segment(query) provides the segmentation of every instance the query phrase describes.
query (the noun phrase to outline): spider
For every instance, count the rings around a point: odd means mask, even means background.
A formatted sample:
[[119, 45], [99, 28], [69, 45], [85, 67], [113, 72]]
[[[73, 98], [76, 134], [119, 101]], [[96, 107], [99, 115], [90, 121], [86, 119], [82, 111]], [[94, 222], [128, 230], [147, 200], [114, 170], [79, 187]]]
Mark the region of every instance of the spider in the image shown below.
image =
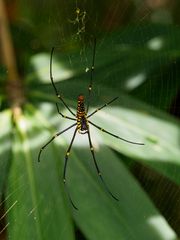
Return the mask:
[[113, 195], [111, 191], [110, 191], [103, 178], [100, 170], [97, 163], [93, 146], [90, 133], [90, 125], [94, 126], [94, 127], [103, 132], [121, 140], [131, 144], [144, 145], [144, 143], [135, 142], [131, 141], [128, 140], [118, 136], [102, 128], [91, 121], [88, 119], [92, 116], [99, 111], [104, 108], [119, 98], [117, 97], [113, 98], [112, 100], [106, 103], [89, 114], [88, 113], [92, 88], [93, 82], [93, 78], [95, 58], [96, 46], [96, 39], [94, 39], [94, 43], [92, 59], [92, 63], [90, 71], [90, 81], [88, 89], [88, 90], [87, 104], [85, 108], [85, 98], [83, 94], [80, 94], [77, 99], [77, 110], [76, 114], [73, 112], [65, 102], [60, 94], [59, 94], [54, 82], [53, 78], [52, 69], [52, 61], [54, 49], [54, 47], [52, 48], [50, 58], [50, 77], [53, 88], [57, 97], [63, 104], [66, 109], [70, 112], [73, 117], [66, 116], [60, 112], [60, 110], [57, 103], [56, 104], [57, 111], [60, 115], [62, 117], [76, 122], [70, 126], [62, 131], [61, 131], [57, 133], [44, 145], [42, 147], [39, 152], [38, 158], [38, 162], [40, 162], [41, 152], [42, 154], [43, 149], [47, 147], [54, 139], [70, 129], [74, 127], [75, 127], [74, 133], [69, 146], [65, 155], [65, 160], [63, 174], [63, 180], [66, 192], [71, 203], [73, 207], [77, 210], [79, 209], [76, 206], [73, 202], [71, 197], [66, 186], [66, 172], [67, 164], [70, 153], [75, 137], [77, 133], [82, 134], [87, 134], [88, 136], [90, 150], [91, 152], [95, 167], [104, 187], [108, 194], [110, 194], [112, 198], [118, 201], [118, 198]]

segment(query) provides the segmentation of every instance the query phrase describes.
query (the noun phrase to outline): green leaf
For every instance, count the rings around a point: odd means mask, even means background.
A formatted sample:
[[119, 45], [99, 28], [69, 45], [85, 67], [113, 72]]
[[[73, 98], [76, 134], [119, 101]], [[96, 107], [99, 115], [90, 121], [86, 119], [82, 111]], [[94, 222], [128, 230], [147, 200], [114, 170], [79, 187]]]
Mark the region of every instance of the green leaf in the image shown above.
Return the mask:
[[[179, 29], [176, 26], [168, 25], [147, 24], [145, 25], [131, 26], [129, 27], [108, 35], [103, 41], [97, 41], [95, 64], [94, 82], [99, 85], [107, 86], [114, 89], [118, 89], [122, 91], [129, 92], [141, 99], [162, 109], [168, 109], [177, 92], [180, 85], [179, 76], [179, 56], [178, 43], [180, 39]], [[92, 62], [92, 52], [93, 46], [92, 46], [85, 50], [71, 54], [59, 52], [59, 50], [55, 51], [53, 65], [53, 73], [55, 79], [61, 81], [69, 79], [73, 82], [76, 82], [80, 79], [86, 82], [90, 75], [88, 71], [85, 75], [85, 70], [90, 69]], [[37, 86], [37, 75], [40, 82], [49, 82], [49, 63], [50, 53], [35, 55], [31, 60], [31, 65], [36, 71], [28, 76], [28, 80]]]
[[[72, 153], [71, 158], [71, 163], [69, 167], [70, 187], [73, 197], [78, 204], [79, 210], [79, 214], [75, 213], [74, 216], [78, 225], [88, 239], [94, 240], [103, 239], [107, 240], [112, 239], [163, 239], [176, 239], [175, 235], [167, 226], [167, 224], [154, 207], [135, 180], [128, 172], [123, 165], [107, 147], [102, 145], [95, 147], [97, 160], [103, 176], [111, 190], [119, 199], [118, 203], [107, 194], [102, 186], [99, 180], [93, 164], [88, 147], [85, 149], [84, 147], [75, 149]], [[162, 233], [165, 231], [167, 235]]]
[[[95, 109], [117, 96], [120, 98], [110, 106], [102, 110], [92, 117], [92, 121], [103, 128], [128, 140], [136, 142], [141, 142], [145, 144], [145, 146], [132, 145], [112, 137], [104, 133], [99, 133], [99, 130], [95, 131], [97, 138], [100, 134], [102, 139], [107, 145], [133, 159], [147, 164], [177, 183], [180, 184], [180, 177], [177, 170], [180, 168], [180, 157], [179, 142], [180, 124], [178, 120], [176, 120], [168, 115], [156, 110], [151, 107], [136, 100], [117, 91], [105, 88], [96, 84], [94, 88], [91, 104]], [[74, 107], [76, 106], [77, 92], [77, 83], [66, 81], [65, 82], [56, 84], [57, 88], [62, 90], [62, 93], [66, 96], [68, 96], [67, 103]], [[32, 92], [32, 99], [38, 98], [42, 100], [46, 99], [53, 102], [54, 102], [57, 97], [46, 94], [42, 94], [38, 91]], [[83, 82], [78, 82], [78, 91], [83, 93], [87, 85]], [[46, 85], [41, 88], [44, 92], [49, 91], [53, 87], [50, 85]], [[91, 108], [90, 112], [94, 110]]]
[[[175, 34], [175, 39], [179, 39], [179, 34], [177, 30], [170, 27], [165, 30], [162, 26], [158, 28], [152, 26], [137, 28], [131, 36], [129, 28], [121, 33], [116, 33], [97, 45], [96, 60], [90, 111], [102, 105], [118, 95], [118, 100], [92, 117], [92, 121], [111, 132], [131, 141], [146, 143], [144, 146], [132, 145], [114, 138], [96, 129], [92, 125], [90, 129], [98, 163], [107, 185], [120, 201], [116, 203], [105, 191], [94, 167], [87, 140], [87, 136], [77, 136], [69, 159], [67, 173], [67, 185], [73, 200], [79, 209], [79, 211], [72, 210], [75, 221], [87, 239], [93, 240], [100, 239], [163, 239], [172, 240], [177, 238], [175, 234], [164, 219], [155, 208], [149, 199], [120, 161], [106, 145], [135, 161], [139, 161], [155, 169], [178, 184], [180, 183], [179, 170], [180, 160], [179, 140], [180, 126], [179, 122], [167, 115], [126, 95], [122, 94], [122, 90], [138, 96], [139, 91], [145, 93], [145, 84], [149, 90], [150, 83], [154, 83], [157, 88], [156, 97], [160, 81], [156, 76], [159, 70], [171, 65], [179, 56], [177, 49], [171, 41], [169, 31]], [[73, 123], [64, 122], [51, 104], [40, 104], [46, 102], [54, 103], [58, 101], [54, 93], [49, 76], [49, 62], [50, 54], [44, 53], [34, 56], [31, 60], [31, 66], [35, 71], [28, 74], [27, 79], [28, 98], [37, 108], [39, 104], [42, 112], [26, 105], [25, 121], [28, 126], [24, 132], [20, 124], [16, 134], [12, 167], [8, 184], [8, 195], [7, 207], [9, 226], [9, 236], [17, 238], [21, 234], [23, 239], [57, 239], [57, 235], [61, 232], [64, 239], [73, 239], [72, 225], [67, 208], [68, 201], [64, 192], [62, 182], [63, 165], [65, 152], [72, 137], [73, 131], [68, 132], [57, 139], [42, 152], [40, 165], [36, 164], [38, 151], [53, 135]], [[67, 55], [55, 53], [53, 60], [53, 74], [57, 89], [71, 108], [76, 112], [77, 96], [81, 93], [86, 94], [90, 78], [90, 72], [84, 70], [91, 66], [92, 56], [92, 48], [85, 53], [80, 62], [79, 54]], [[157, 107], [169, 105], [180, 83], [176, 81], [171, 83], [171, 91], [163, 105], [157, 103]], [[162, 39], [160, 48], [156, 49], [152, 48], [157, 41]], [[23, 228], [15, 226], [17, 219], [24, 223]], [[64, 114], [69, 115], [60, 102], [59, 107]], [[161, 99], [157, 97], [154, 102], [154, 105]], [[143, 30], [144, 37], [139, 37]], [[45, 221], [44, 214], [49, 221]], [[31, 216], [34, 221], [26, 217]], [[144, 95], [140, 93], [143, 100]]]
[[47, 151], [45, 156], [44, 154], [43, 162], [39, 164], [37, 161], [38, 152], [43, 139], [45, 130], [41, 125], [37, 125], [37, 121], [36, 116], [30, 115], [26, 111], [25, 116], [20, 117], [17, 123], [17, 128], [14, 133], [14, 137], [12, 162], [7, 186], [6, 199], [6, 210], [8, 214], [7, 223], [8, 221], [8, 234], [9, 238], [14, 240], [19, 239], [39, 239], [43, 240], [48, 239], [66, 239], [73, 240], [74, 238], [72, 223], [67, 205], [67, 202], [64, 196], [63, 185], [60, 180], [59, 173], [60, 166], [53, 160], [57, 158], [55, 150], [51, 145]]
[[11, 119], [11, 115], [10, 111], [4, 111], [0, 113], [0, 124], [1, 128], [0, 141], [0, 179], [0, 198], [2, 197], [4, 186], [5, 188], [5, 183], [7, 179], [8, 175], [9, 166], [10, 162], [11, 150], [11, 136], [12, 132]]
[[[148, 165], [157, 170], [162, 174], [168, 177], [172, 180], [178, 184], [180, 184], [180, 178], [179, 174], [180, 168], [180, 154], [179, 143], [180, 123], [172, 118], [160, 113], [155, 114], [147, 106], [142, 107], [142, 105], [137, 103], [134, 100], [135, 110], [133, 107], [133, 103], [131, 104], [131, 108], [122, 105], [118, 107], [112, 107], [101, 112], [95, 117], [94, 116], [93, 121], [98, 125], [106, 129], [119, 136], [131, 141], [137, 142], [141, 142], [145, 144], [144, 146], [133, 145], [119, 140], [113, 139], [109, 136], [104, 133], [102, 137], [104, 142], [109, 146], [118, 151], [134, 159], [142, 162]], [[118, 101], [128, 101], [129, 99], [124, 97]]]
[[140, 86], [132, 92], [133, 96], [137, 97], [143, 101], [163, 110], [169, 111], [173, 102], [176, 98], [180, 84], [179, 78], [180, 78], [179, 64], [179, 60], [174, 60], [167, 65], [161, 66], [160, 69], [161, 70], [157, 69], [150, 75], [149, 74], [147, 81], [146, 81]]
[[[58, 117], [50, 104], [43, 104], [40, 111], [36, 110], [30, 105], [26, 106], [26, 110], [25, 117], [22, 117], [18, 123], [18, 130], [15, 134], [15, 144], [13, 148], [13, 152], [14, 156], [9, 179], [6, 205], [8, 213], [9, 233], [9, 238], [14, 239], [72, 239], [72, 227], [70, 223], [67, 204], [71, 205], [65, 197], [62, 181], [62, 164], [64, 160], [65, 151], [68, 146], [73, 133], [73, 130], [59, 137], [42, 152], [40, 165], [37, 162], [37, 157], [40, 147], [50, 139], [54, 133], [60, 131], [66, 127]], [[135, 180], [111, 150], [104, 146], [104, 144], [96, 138], [97, 135], [92, 131], [92, 139], [96, 154], [97, 160], [103, 176], [110, 190], [119, 198], [118, 202], [111, 198], [105, 190], [99, 178], [93, 163], [86, 135], [77, 135], [69, 159], [67, 171], [67, 186], [73, 200], [79, 209], [78, 211], [72, 208], [74, 220], [81, 230], [87, 239], [93, 240], [100, 239], [108, 240], [111, 239], [133, 239], [176, 240], [176, 235], [164, 219], [153, 205], [147, 196]], [[53, 127], [57, 127], [57, 129], [52, 133]], [[67, 126], [73, 123], [70, 120]], [[47, 117], [48, 121], [43, 117]]]

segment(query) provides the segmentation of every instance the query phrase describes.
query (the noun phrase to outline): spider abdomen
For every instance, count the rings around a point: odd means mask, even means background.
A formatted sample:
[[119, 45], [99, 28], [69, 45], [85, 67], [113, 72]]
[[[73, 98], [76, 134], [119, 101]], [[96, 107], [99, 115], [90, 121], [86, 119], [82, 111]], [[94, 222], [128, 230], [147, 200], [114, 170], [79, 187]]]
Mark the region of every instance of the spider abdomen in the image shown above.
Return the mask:
[[80, 134], [84, 134], [87, 133], [88, 129], [88, 123], [87, 121], [85, 108], [84, 103], [84, 97], [83, 95], [79, 95], [78, 98], [77, 113], [77, 125], [78, 131]]

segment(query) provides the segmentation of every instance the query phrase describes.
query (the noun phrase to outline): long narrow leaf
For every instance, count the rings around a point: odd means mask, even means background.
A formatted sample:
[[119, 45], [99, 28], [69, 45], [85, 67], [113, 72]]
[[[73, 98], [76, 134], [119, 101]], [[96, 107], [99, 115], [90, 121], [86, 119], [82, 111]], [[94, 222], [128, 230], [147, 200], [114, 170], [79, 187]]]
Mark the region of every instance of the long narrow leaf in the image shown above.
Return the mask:
[[8, 224], [8, 234], [10, 239], [39, 239], [43, 240], [48, 239], [74, 239], [72, 224], [64, 195], [63, 187], [59, 176], [59, 172], [56, 163], [54, 160], [55, 156], [54, 149], [50, 147], [43, 158], [43, 163], [39, 164], [37, 161], [37, 157], [39, 148], [39, 144], [42, 140], [35, 139], [36, 134], [41, 135], [43, 129], [40, 124], [37, 128], [36, 125], [36, 120], [27, 114], [19, 119], [18, 125], [18, 129], [14, 134], [13, 155], [6, 196], [6, 207], [8, 216], [7, 220]]

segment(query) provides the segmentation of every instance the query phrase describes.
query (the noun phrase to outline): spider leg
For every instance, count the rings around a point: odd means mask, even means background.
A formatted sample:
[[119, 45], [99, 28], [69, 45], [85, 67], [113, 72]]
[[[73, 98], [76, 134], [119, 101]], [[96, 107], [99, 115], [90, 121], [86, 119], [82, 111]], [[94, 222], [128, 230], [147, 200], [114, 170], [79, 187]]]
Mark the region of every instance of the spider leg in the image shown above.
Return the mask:
[[75, 120], [77, 119], [69, 117], [61, 113], [59, 109], [58, 104], [56, 102], [56, 107], [58, 112], [62, 117], [68, 119], [77, 121]]
[[89, 109], [90, 99], [92, 88], [93, 80], [94, 66], [95, 59], [96, 45], [96, 38], [94, 38], [94, 42], [93, 55], [91, 69], [90, 84], [89, 82], [88, 93], [87, 104], [87, 108], [86, 112], [88, 112]]
[[52, 59], [54, 50], [54, 46], [51, 51], [50, 62], [50, 76], [51, 82], [55, 91], [56, 95], [58, 98], [68, 110], [73, 116], [76, 116], [75, 113], [72, 112], [72, 111], [65, 102], [61, 96], [58, 92], [54, 82], [52, 71]]
[[90, 117], [100, 110], [107, 106], [119, 98], [117, 97], [116, 97], [110, 101], [106, 103], [102, 106], [99, 108], [98, 108], [86, 117], [89, 118]]
[[46, 147], [57, 137], [71, 128], [76, 125], [76, 123], [74, 124], [60, 132], [56, 133], [45, 145], [43, 145], [39, 152], [38, 157], [38, 162], [40, 162], [40, 160], [41, 154], [44, 148]]
[[70, 154], [71, 148], [77, 132], [77, 127], [75, 130], [71, 141], [65, 156], [65, 162], [63, 176], [63, 180], [65, 188], [66, 191], [69, 199], [71, 203], [74, 208], [74, 209], [78, 210], [78, 209], [73, 202], [69, 192], [66, 186], [66, 171], [68, 159]]
[[141, 145], [146, 145], [143, 143], [135, 142], [127, 140], [116, 135], [111, 133], [108, 131], [107, 131], [104, 129], [100, 127], [88, 120], [89, 123], [101, 131], [106, 133], [112, 136], [121, 140], [132, 144]]
[[89, 130], [87, 133], [88, 133], [88, 137], [89, 141], [90, 149], [94, 162], [98, 175], [100, 178], [103, 184], [105, 189], [112, 197], [113, 198], [117, 201], [119, 201], [111, 192], [107, 186], [102, 176], [99, 168], [97, 164], [97, 162], [95, 156], [94, 150], [91, 139]]

